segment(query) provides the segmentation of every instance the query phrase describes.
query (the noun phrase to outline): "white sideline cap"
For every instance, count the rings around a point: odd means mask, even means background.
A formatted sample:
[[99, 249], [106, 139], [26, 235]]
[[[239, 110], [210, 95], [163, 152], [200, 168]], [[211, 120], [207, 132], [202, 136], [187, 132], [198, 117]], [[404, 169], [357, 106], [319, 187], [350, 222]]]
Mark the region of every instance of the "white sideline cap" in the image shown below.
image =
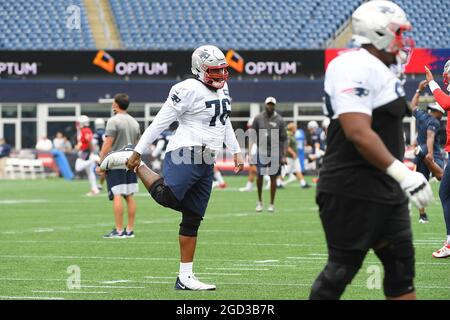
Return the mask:
[[275, 105], [276, 103], [276, 99], [273, 97], [267, 97], [265, 100], [265, 104], [271, 103]]
[[446, 114], [445, 110], [436, 102], [437, 103], [432, 103], [428, 104], [427, 108], [433, 110], [438, 111], [442, 113], [444, 115]]

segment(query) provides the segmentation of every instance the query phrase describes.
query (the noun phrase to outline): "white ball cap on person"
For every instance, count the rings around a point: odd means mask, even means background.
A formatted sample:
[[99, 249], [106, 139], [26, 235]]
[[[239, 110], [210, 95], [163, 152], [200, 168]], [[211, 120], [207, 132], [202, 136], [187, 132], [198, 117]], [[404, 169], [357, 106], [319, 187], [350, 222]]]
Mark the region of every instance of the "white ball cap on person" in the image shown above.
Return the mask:
[[437, 103], [432, 103], [428, 104], [427, 108], [433, 110], [438, 111], [442, 113], [444, 115], [446, 114], [445, 110], [436, 102]]
[[275, 98], [270, 96], [271, 97], [267, 97], [265, 100], [265, 104], [267, 104], [271, 103], [275, 105], [276, 104], [276, 100]]

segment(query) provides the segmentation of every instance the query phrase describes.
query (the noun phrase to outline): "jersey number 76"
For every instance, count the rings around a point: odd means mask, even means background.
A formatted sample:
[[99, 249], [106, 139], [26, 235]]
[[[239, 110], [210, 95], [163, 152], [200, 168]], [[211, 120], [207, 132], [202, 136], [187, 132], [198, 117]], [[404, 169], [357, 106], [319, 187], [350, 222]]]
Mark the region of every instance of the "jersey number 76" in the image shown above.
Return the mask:
[[[210, 124], [210, 126], [216, 126], [216, 121], [218, 116], [222, 125], [225, 125], [226, 120], [229, 116], [230, 110], [228, 110], [227, 106], [231, 104], [229, 100], [230, 99], [225, 98], [220, 101], [219, 99], [205, 102], [206, 108], [213, 108], [214, 106], [214, 115], [211, 119]], [[221, 111], [222, 108], [222, 113]]]

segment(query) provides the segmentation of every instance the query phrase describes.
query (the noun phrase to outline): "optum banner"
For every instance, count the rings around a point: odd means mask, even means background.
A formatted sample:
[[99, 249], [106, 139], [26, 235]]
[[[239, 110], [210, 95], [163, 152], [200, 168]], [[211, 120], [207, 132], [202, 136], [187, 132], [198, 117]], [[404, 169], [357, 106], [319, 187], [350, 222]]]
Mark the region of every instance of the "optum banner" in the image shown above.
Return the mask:
[[[37, 78], [41, 77], [90, 78], [94, 77], [109, 78], [169, 78], [184, 77], [190, 74], [192, 51], [110, 51], [100, 50], [98, 51], [0, 51], [0, 78]], [[265, 78], [307, 76], [313, 75], [320, 76], [323, 72], [323, 66], [324, 54], [323, 50], [287, 51], [246, 51], [224, 50], [230, 66], [231, 76], [251, 77]]]

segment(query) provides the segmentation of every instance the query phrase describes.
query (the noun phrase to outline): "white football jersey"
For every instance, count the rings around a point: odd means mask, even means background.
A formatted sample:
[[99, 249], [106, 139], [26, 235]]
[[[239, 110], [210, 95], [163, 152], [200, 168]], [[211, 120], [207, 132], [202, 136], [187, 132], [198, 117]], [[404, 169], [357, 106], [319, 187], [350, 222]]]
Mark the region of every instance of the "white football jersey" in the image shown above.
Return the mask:
[[361, 47], [360, 49], [350, 50], [332, 60], [328, 66], [325, 77], [325, 92], [326, 94], [325, 113], [335, 119], [342, 113], [357, 112], [363, 113], [371, 115], [373, 110], [401, 97], [405, 96], [405, 94], [402, 83], [390, 69], [380, 60]]
[[219, 150], [223, 148], [224, 142], [233, 154], [240, 151], [229, 117], [231, 110], [231, 99], [229, 93], [227, 83], [222, 89], [214, 90], [210, 89], [204, 84], [198, 80], [194, 79], [187, 79], [173, 86], [166, 101], [152, 123], [147, 129], [136, 147], [135, 151], [142, 154], [147, 147], [157, 138], [161, 131], [167, 128], [173, 121], [178, 120], [179, 124], [175, 134], [169, 142], [167, 147], [167, 151], [175, 150], [181, 147], [200, 146], [205, 146], [214, 150]]

